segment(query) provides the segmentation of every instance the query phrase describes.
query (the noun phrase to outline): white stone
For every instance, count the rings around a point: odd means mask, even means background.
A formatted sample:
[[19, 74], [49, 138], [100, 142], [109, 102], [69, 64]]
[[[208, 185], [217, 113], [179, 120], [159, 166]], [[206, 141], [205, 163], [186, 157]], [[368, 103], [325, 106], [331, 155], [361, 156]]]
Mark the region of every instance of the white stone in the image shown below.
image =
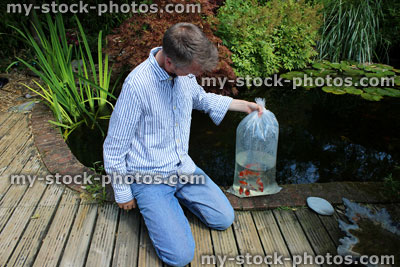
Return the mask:
[[332, 205], [326, 200], [322, 198], [316, 197], [308, 197], [307, 199], [307, 203], [309, 207], [317, 213], [321, 215], [333, 215], [334, 213], [334, 209]]

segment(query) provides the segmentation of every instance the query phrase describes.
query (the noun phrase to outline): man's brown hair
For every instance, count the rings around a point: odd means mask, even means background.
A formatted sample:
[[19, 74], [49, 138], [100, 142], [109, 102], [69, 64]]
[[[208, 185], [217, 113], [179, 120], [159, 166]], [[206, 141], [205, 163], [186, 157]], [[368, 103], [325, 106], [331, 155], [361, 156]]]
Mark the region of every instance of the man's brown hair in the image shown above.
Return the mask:
[[216, 66], [218, 62], [218, 50], [198, 27], [193, 24], [181, 22], [183, 23], [178, 23], [170, 27], [165, 33], [163, 37], [163, 49], [166, 54], [178, 68], [189, 66], [193, 61], [200, 65], [204, 71], [212, 71]]

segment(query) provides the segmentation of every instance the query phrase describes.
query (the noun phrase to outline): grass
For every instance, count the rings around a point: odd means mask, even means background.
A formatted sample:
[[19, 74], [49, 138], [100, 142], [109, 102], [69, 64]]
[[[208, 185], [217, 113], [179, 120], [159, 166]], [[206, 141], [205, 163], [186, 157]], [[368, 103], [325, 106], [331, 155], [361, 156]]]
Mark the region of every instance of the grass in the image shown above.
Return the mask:
[[339, 0], [335, 1], [329, 0], [322, 0], [324, 7], [324, 24], [321, 31], [321, 39], [318, 45], [318, 51], [321, 59], [327, 59], [334, 62], [338, 62], [349, 59], [358, 61], [359, 63], [372, 62], [373, 58], [377, 56], [375, 50], [379, 44], [384, 43], [380, 33], [380, 22], [383, 18], [382, 5], [382, 0]]

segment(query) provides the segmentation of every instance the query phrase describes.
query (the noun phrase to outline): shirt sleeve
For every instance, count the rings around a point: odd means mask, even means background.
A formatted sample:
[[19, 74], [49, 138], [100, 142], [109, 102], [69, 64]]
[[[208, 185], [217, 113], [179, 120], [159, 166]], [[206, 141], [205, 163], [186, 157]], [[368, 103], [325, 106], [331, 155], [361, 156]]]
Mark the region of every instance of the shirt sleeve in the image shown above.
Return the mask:
[[134, 87], [132, 81], [125, 81], [110, 119], [108, 133], [103, 146], [103, 151], [104, 167], [107, 174], [111, 176], [112, 186], [114, 190], [115, 200], [118, 203], [125, 203], [133, 199], [130, 184], [124, 183], [124, 180], [119, 179], [115, 179], [118, 175], [122, 176], [126, 174], [126, 157], [136, 130], [136, 126], [141, 114], [141, 104]]
[[206, 93], [203, 87], [196, 83], [196, 85], [193, 91], [193, 108], [197, 110], [201, 110], [208, 114], [215, 124], [218, 125], [220, 124], [226, 114], [231, 103], [233, 98], [212, 93]]

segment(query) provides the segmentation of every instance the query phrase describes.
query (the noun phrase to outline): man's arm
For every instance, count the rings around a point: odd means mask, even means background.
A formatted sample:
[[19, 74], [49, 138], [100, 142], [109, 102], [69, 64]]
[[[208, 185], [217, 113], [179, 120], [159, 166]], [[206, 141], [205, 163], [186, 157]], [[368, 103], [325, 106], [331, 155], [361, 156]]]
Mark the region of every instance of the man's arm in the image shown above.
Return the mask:
[[193, 105], [193, 109], [201, 110], [208, 114], [215, 124], [219, 125], [226, 114], [233, 100], [233, 98], [212, 93], [206, 93], [203, 87], [197, 84], [197, 83], [193, 77], [195, 84], [194, 82], [194, 87], [192, 93]]
[[[126, 174], [126, 157], [136, 130], [136, 126], [141, 114], [141, 104], [134, 87], [131, 82], [125, 81], [113, 112], [111, 116], [107, 136], [103, 146], [104, 167], [106, 172], [113, 177], [114, 173], [122, 176]], [[112, 186], [114, 190], [115, 200], [121, 208], [121, 204], [134, 205], [131, 189], [129, 184], [121, 183], [117, 180], [112, 179]]]
[[250, 113], [254, 111], [258, 111], [258, 114], [260, 117], [263, 112], [263, 107], [253, 102], [251, 102], [243, 100], [233, 99], [233, 100], [229, 106], [229, 110], [232, 111], [238, 111], [243, 112]]
[[209, 114], [212, 119], [216, 125], [219, 125], [228, 110], [233, 111], [238, 111], [243, 112], [250, 113], [254, 111], [258, 111], [260, 117], [263, 112], [263, 107], [253, 102], [246, 101], [244, 100], [234, 99], [230, 97], [205, 92], [203, 87], [202, 87], [196, 83], [193, 96], [193, 108], [195, 109], [202, 110]]

